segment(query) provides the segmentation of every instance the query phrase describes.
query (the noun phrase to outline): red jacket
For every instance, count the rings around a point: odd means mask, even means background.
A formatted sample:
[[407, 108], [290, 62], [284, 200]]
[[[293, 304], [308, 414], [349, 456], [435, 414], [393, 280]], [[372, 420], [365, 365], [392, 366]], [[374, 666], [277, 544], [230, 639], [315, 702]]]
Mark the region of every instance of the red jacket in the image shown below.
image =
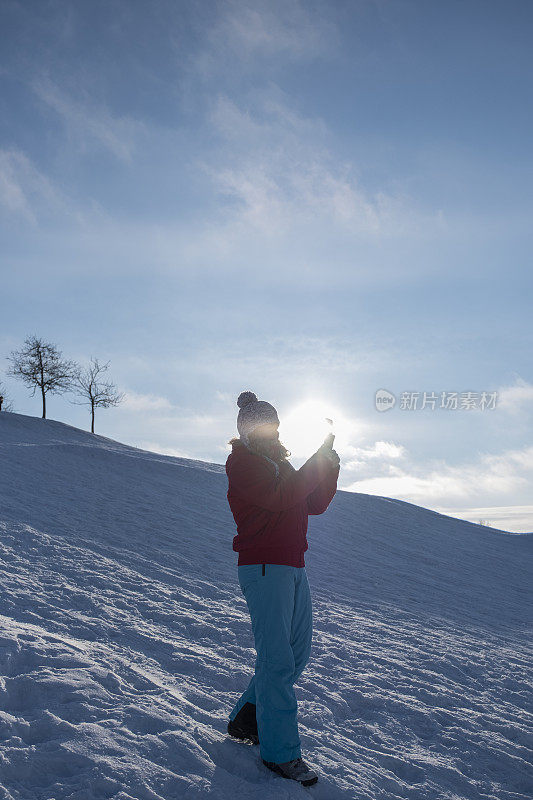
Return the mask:
[[226, 472], [228, 476], [228, 501], [237, 526], [237, 534], [233, 540], [233, 550], [239, 553], [238, 566], [261, 563], [282, 564], [297, 567], [304, 567], [304, 553], [308, 548], [306, 536], [308, 524], [308, 514], [321, 514], [326, 510], [336, 492], [340, 466], [333, 466], [329, 458], [320, 449], [297, 471], [287, 460], [278, 465], [279, 474], [276, 478], [276, 466], [266, 458], [251, 451], [238, 439], [226, 461]]

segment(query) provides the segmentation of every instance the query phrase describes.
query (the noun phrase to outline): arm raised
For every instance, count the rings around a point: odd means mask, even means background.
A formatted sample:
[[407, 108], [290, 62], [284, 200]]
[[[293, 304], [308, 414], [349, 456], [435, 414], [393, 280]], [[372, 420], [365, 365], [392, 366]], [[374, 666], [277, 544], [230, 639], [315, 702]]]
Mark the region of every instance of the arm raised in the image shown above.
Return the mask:
[[252, 504], [274, 512], [286, 510], [303, 501], [319, 484], [327, 475], [331, 469], [331, 465], [325, 455], [318, 450], [302, 466], [299, 470], [295, 470], [288, 476], [275, 477], [267, 461], [258, 456], [252, 455], [234, 462], [227, 470], [230, 491], [236, 495]]

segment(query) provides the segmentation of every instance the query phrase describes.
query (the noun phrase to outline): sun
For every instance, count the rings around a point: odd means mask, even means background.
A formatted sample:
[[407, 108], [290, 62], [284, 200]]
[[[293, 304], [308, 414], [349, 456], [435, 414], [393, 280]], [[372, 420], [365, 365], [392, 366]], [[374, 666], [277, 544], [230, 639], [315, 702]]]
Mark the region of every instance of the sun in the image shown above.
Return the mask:
[[[295, 457], [309, 457], [322, 443], [328, 433], [333, 432], [336, 437], [333, 447], [337, 448], [341, 440], [346, 439], [347, 422], [341, 414], [329, 403], [323, 400], [309, 398], [280, 416], [279, 437]], [[326, 418], [331, 419], [333, 424], [327, 423]]]

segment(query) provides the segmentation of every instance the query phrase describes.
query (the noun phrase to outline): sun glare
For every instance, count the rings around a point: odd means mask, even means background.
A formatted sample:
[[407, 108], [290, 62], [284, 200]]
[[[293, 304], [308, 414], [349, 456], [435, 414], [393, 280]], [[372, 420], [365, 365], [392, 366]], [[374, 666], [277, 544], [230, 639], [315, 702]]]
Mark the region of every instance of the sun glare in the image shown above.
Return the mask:
[[[346, 439], [349, 426], [345, 419], [338, 411], [325, 401], [309, 399], [280, 416], [279, 436], [281, 441], [288, 447], [294, 457], [308, 457], [321, 445], [328, 433], [333, 432], [336, 437], [333, 445], [335, 449]], [[331, 419], [333, 424], [327, 423], [326, 418]]]

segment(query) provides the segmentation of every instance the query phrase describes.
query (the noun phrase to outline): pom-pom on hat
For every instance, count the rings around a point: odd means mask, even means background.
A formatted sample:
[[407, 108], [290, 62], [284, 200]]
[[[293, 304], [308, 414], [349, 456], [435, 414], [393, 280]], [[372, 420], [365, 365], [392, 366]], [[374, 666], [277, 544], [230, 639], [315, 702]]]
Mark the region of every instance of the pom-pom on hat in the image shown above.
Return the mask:
[[241, 440], [247, 445], [249, 444], [248, 436], [253, 430], [261, 425], [269, 423], [279, 424], [279, 420], [276, 409], [268, 402], [258, 400], [254, 392], [250, 391], [244, 391], [238, 396], [237, 403], [239, 410], [237, 420], [237, 429], [240, 435]]

